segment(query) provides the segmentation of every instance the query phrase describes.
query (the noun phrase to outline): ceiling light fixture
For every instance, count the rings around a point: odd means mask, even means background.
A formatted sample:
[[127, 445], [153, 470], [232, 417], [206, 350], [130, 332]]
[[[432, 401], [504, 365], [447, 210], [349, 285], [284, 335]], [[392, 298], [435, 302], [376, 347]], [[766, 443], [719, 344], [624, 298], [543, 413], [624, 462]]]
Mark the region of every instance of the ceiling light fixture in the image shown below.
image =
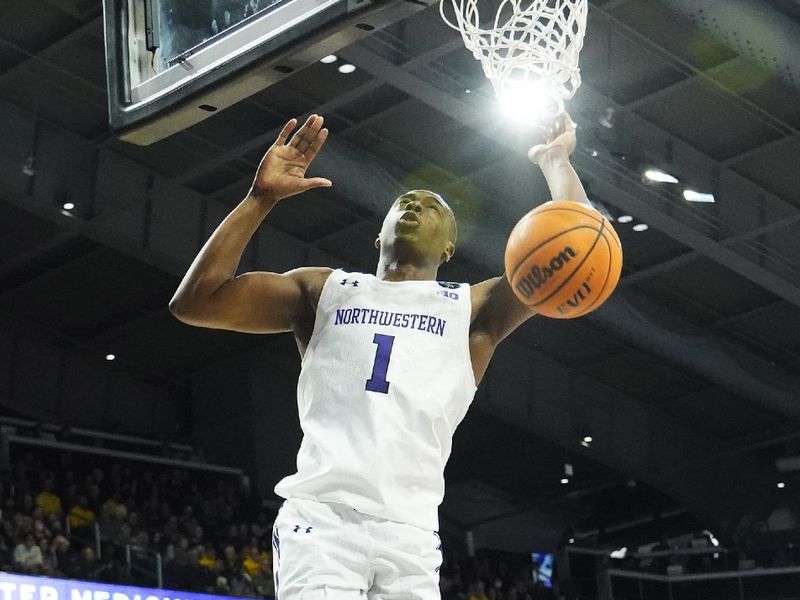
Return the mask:
[[330, 54], [320, 59], [320, 62], [325, 64], [329, 64], [337, 61], [338, 57], [334, 54]]
[[625, 224], [631, 222], [634, 218], [630, 215], [622, 215], [617, 218], [617, 222]]
[[111, 361], [115, 360], [116, 356], [114, 354], [110, 353], [106, 355], [105, 358], [107, 361]]
[[623, 559], [626, 557], [627, 553], [627, 547], [623, 547], [611, 552], [609, 555], [610, 558], [619, 559]]
[[354, 72], [356, 69], [355, 65], [350, 64], [344, 64], [340, 66], [339, 66], [338, 70], [340, 73], [347, 74]]
[[644, 174], [645, 178], [652, 182], [663, 183], [670, 183], [674, 184], [680, 182], [677, 178], [670, 174], [660, 170], [656, 169], [647, 169]]
[[565, 477], [560, 480], [561, 484], [565, 484], [565, 485], [569, 483], [569, 479]]
[[714, 195], [710, 193], [704, 193], [695, 191], [695, 190], [688, 189], [683, 192], [683, 196], [686, 200], [690, 202], [703, 203], [714, 203], [715, 199]]
[[637, 232], [641, 232], [645, 231], [650, 227], [646, 224], [642, 223], [638, 223], [632, 227], [633, 230]]
[[783, 482], [778, 482], [777, 485], [778, 488], [781, 489], [785, 488], [785, 483]]
[[63, 204], [63, 209], [68, 211], [74, 209], [75, 205], [71, 202], [68, 202]]

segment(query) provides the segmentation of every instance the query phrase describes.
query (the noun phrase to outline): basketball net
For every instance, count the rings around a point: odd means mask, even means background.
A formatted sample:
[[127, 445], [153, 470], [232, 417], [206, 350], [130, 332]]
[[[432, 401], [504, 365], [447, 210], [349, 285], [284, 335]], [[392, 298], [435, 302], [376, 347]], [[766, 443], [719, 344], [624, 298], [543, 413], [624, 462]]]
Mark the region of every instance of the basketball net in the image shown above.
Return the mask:
[[[465, 45], [481, 63], [486, 76], [492, 83], [498, 100], [506, 107], [535, 119], [542, 113], [553, 115], [560, 113], [564, 107], [564, 101], [574, 95], [581, 83], [578, 61], [586, 28], [587, 0], [502, 0], [497, 10], [492, 27], [481, 27], [477, 0], [440, 0], [440, 13], [446, 24], [460, 31]], [[445, 4], [452, 4], [455, 15], [455, 23], [445, 13]]]

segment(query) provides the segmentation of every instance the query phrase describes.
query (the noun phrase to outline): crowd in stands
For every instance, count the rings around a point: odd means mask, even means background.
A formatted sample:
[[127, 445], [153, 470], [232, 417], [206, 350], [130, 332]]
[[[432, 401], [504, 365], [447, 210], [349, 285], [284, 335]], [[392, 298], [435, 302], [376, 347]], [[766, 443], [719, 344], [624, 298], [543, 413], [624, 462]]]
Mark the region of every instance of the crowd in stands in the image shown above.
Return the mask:
[[440, 572], [440, 587], [442, 600], [551, 600], [555, 598], [551, 589], [547, 587], [543, 581], [533, 582], [532, 563], [528, 557], [508, 555], [493, 555], [479, 552], [478, 558], [468, 558], [454, 559], [446, 553]]
[[[162, 556], [163, 585], [167, 588], [249, 597], [270, 597], [274, 596], [271, 548], [271, 525], [275, 515], [253, 503], [238, 478], [231, 476], [209, 476], [207, 472], [112, 461], [90, 455], [62, 453], [48, 457], [28, 452], [12, 464], [0, 484], [2, 516], [0, 520], [0, 569], [18, 572], [117, 583], [155, 586], [155, 552]], [[125, 552], [129, 552], [132, 566], [129, 570]]]
[[[8, 465], [0, 484], [0, 569], [21, 573], [155, 587], [155, 552], [161, 555], [164, 588], [246, 597], [273, 598], [274, 592], [270, 533], [275, 514], [252, 498], [238, 477], [196, 470], [114, 460], [89, 454], [40, 450], [22, 453]], [[529, 559], [455, 558], [446, 556], [440, 571], [442, 600], [545, 600], [553, 597], [547, 588], [532, 581]]]

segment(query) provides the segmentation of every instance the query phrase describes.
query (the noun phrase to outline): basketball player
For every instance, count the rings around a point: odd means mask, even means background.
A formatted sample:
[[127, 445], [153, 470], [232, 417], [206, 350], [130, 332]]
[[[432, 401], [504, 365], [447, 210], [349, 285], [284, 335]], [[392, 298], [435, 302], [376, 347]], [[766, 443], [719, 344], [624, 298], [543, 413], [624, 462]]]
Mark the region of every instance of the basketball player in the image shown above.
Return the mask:
[[[169, 305], [179, 320], [197, 326], [257, 333], [293, 332], [302, 360], [297, 400], [304, 437], [297, 458], [297, 473], [280, 481], [274, 491], [286, 499], [277, 517], [273, 533], [276, 595], [279, 600], [358, 600], [439, 599], [438, 570], [442, 557], [438, 534], [438, 507], [444, 496], [443, 473], [455, 428], [464, 416], [498, 343], [534, 314], [516, 298], [504, 275], [473, 285], [437, 282], [438, 266], [454, 257], [457, 227], [452, 210], [438, 194], [423, 190], [408, 191], [392, 203], [375, 243], [379, 254], [376, 275], [308, 266], [283, 273], [253, 272], [236, 275], [241, 255], [258, 226], [277, 203], [306, 190], [332, 185], [326, 178], [305, 178], [306, 170], [328, 137], [321, 116], [312, 115], [289, 140], [297, 121], [289, 121], [260, 163], [250, 193], [221, 223], [194, 260]], [[558, 132], [543, 129], [548, 143], [532, 148], [528, 157], [542, 168], [553, 198], [586, 202], [586, 194], [568, 159], [575, 146], [574, 125], [564, 114]]]

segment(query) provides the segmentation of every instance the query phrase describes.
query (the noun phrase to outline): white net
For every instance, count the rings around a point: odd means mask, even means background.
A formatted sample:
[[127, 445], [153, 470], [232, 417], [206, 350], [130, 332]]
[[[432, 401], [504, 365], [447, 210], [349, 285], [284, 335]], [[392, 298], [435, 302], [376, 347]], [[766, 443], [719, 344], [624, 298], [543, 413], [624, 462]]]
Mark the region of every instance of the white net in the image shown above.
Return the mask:
[[[481, 63], [485, 74], [492, 83], [497, 96], [501, 101], [525, 91], [530, 96], [536, 93], [544, 95], [549, 102], [548, 111], [559, 112], [563, 109], [563, 101], [572, 97], [581, 83], [578, 61], [586, 26], [587, 12], [587, 0], [502, 0], [491, 23], [481, 26], [477, 0], [440, 0], [440, 12], [445, 23], [461, 32], [465, 45]], [[456, 20], [451, 20], [445, 13], [445, 4], [453, 6]]]

